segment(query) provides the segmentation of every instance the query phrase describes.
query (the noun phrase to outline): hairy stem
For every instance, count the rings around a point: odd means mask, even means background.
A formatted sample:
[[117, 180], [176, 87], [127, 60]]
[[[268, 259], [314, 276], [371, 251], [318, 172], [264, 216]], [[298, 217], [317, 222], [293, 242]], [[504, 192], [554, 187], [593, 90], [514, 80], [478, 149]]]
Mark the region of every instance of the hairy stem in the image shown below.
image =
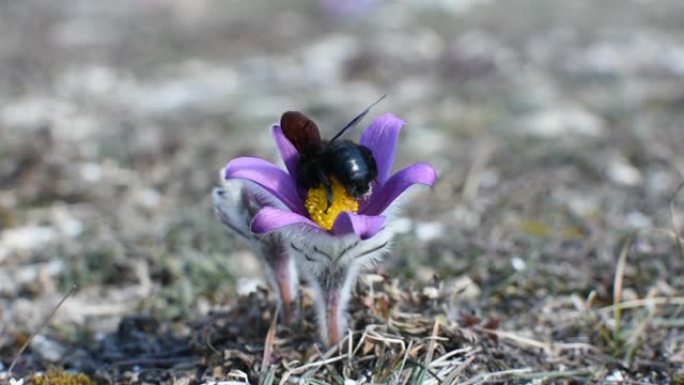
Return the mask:
[[283, 321], [287, 325], [291, 325], [295, 318], [295, 302], [297, 295], [298, 276], [295, 262], [293, 258], [284, 247], [280, 238], [276, 236], [272, 236], [267, 242], [264, 251], [264, 259], [271, 270], [272, 286], [278, 292], [279, 300], [281, 304]]
[[337, 343], [341, 340], [344, 327], [346, 323], [344, 309], [341, 309], [340, 296], [340, 291], [333, 291], [328, 294], [326, 304], [326, 311], [327, 341], [328, 345], [333, 345]]

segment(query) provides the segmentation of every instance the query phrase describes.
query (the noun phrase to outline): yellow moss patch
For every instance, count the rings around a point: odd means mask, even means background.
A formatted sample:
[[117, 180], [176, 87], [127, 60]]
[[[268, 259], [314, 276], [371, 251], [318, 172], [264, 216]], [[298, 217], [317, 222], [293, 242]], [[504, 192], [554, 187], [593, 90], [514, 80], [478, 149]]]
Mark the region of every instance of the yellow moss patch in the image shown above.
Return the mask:
[[74, 374], [59, 370], [48, 370], [47, 374], [40, 375], [36, 375], [29, 380], [28, 384], [33, 385], [97, 385], [90, 377], [85, 374], [81, 373]]
[[357, 213], [359, 206], [357, 201], [347, 193], [346, 189], [336, 180], [332, 178], [332, 193], [333, 199], [330, 207], [328, 208], [326, 189], [323, 185], [309, 190], [307, 196], [305, 203], [305, 207], [311, 219], [316, 223], [326, 230], [331, 230], [338, 215], [343, 212]]

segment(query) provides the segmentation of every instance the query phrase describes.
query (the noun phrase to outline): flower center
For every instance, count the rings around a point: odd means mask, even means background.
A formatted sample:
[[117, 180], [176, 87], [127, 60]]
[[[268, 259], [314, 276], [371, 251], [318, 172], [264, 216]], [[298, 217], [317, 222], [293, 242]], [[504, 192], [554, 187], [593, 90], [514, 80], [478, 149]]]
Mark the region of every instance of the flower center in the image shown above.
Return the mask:
[[311, 219], [327, 231], [331, 230], [338, 215], [343, 212], [347, 212], [356, 213], [359, 208], [359, 204], [353, 197], [349, 195], [344, 187], [335, 178], [331, 178], [332, 186], [332, 202], [328, 208], [326, 188], [322, 185], [309, 189], [305, 203], [305, 207], [308, 212]]

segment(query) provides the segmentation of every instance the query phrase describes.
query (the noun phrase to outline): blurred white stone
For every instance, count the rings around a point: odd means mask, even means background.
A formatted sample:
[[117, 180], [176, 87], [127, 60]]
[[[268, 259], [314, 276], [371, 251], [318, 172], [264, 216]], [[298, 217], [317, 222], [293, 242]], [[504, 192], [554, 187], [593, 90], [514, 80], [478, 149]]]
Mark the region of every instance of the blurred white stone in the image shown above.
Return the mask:
[[515, 104], [520, 106], [522, 110], [529, 111], [539, 111], [553, 108], [562, 103], [558, 88], [556, 84], [552, 78], [546, 74], [529, 68], [521, 69], [521, 73], [516, 76], [512, 79], [516, 92]]
[[666, 52], [663, 61], [666, 65], [670, 71], [679, 76], [684, 76], [684, 47], [674, 47]]
[[404, 217], [399, 217], [389, 220], [388, 226], [391, 231], [396, 234], [401, 234], [406, 233], [410, 231], [413, 223], [411, 219]]
[[48, 278], [52, 279], [65, 270], [64, 264], [62, 260], [53, 260], [48, 262], [44, 262], [22, 265], [7, 271], [0, 270], [0, 293], [7, 295], [16, 295], [16, 291], [23, 285], [29, 285], [34, 284], [41, 278]]
[[659, 170], [648, 173], [646, 186], [653, 192], [659, 194], [670, 194], [670, 192], [673, 188], [676, 183], [671, 173], [664, 170]]
[[28, 226], [4, 230], [0, 236], [0, 261], [4, 260], [7, 256], [13, 252], [35, 250], [50, 242], [55, 240], [58, 236], [56, 229], [50, 226], [33, 226]]
[[111, 68], [99, 66], [89, 66], [73, 68], [63, 73], [58, 83], [62, 92], [73, 98], [85, 97], [94, 98], [92, 101], [129, 110], [141, 114], [163, 115], [169, 113], [176, 113], [180, 110], [190, 108], [206, 111], [217, 111], [225, 109], [226, 100], [235, 96], [240, 80], [238, 75], [234, 69], [225, 65], [217, 65], [200, 60], [190, 60], [175, 66], [176, 71], [167, 77], [150, 81], [141, 81], [131, 76], [116, 72]]
[[455, 48], [459, 55], [465, 59], [485, 59], [496, 64], [502, 64], [510, 59], [511, 52], [502, 42], [498, 37], [490, 33], [480, 30], [473, 30], [461, 34], [455, 42]]
[[600, 207], [599, 198], [595, 195], [589, 194], [585, 191], [570, 190], [559, 186], [552, 194], [556, 201], [567, 206], [572, 213], [581, 217], [585, 217], [595, 213]]
[[94, 183], [99, 182], [102, 178], [102, 167], [96, 163], [89, 162], [81, 164], [79, 169], [81, 177], [86, 181]]
[[239, 296], [247, 296], [252, 293], [256, 293], [259, 287], [266, 287], [265, 282], [260, 279], [252, 277], [242, 277], [237, 279], [236, 286], [236, 291]]
[[633, 211], [628, 213], [625, 219], [625, 222], [628, 227], [635, 229], [648, 228], [652, 226], [652, 220], [647, 216], [641, 212], [637, 211]]
[[437, 288], [430, 286], [423, 288], [422, 292], [423, 296], [424, 296], [429, 299], [435, 299], [439, 298], [439, 291]]
[[0, 112], [0, 123], [12, 129], [19, 130], [35, 130], [49, 127], [56, 138], [63, 139], [78, 140], [83, 139], [94, 132], [99, 128], [98, 120], [93, 116], [87, 114], [78, 106], [67, 101], [41, 96], [37, 96], [14, 100], [4, 105]]
[[361, 274], [359, 278], [361, 282], [362, 282], [367, 286], [371, 286], [377, 283], [380, 283], [385, 281], [385, 277], [381, 275], [377, 274], [369, 273], [364, 273], [366, 274]]
[[469, 13], [474, 7], [488, 4], [492, 0], [407, 0], [411, 5], [422, 8], [434, 8], [457, 14]]
[[235, 271], [239, 271], [241, 276], [246, 277], [262, 277], [263, 273], [263, 267], [256, 255], [252, 252], [248, 250], [239, 250], [231, 255], [231, 260], [234, 264], [233, 269]]
[[57, 342], [46, 337], [38, 333], [33, 339], [30, 344], [32, 351], [36, 352], [44, 359], [50, 362], [57, 362], [61, 360], [66, 352], [66, 348]]
[[494, 169], [489, 168], [484, 170], [480, 175], [480, 187], [486, 189], [494, 188], [498, 184], [499, 180], [499, 173]]
[[609, 42], [597, 42], [585, 50], [581, 64], [584, 69], [599, 73], [624, 73], [633, 61], [629, 60], [625, 52], [620, 52], [619, 48], [616, 44]]
[[55, 225], [60, 231], [60, 232], [68, 237], [75, 237], [81, 234], [83, 230], [83, 224], [72, 214], [67, 205], [59, 204], [53, 207], [52, 212], [52, 218]]
[[511, 259], [511, 264], [513, 268], [517, 271], [522, 271], [526, 269], [527, 267], [526, 262], [521, 258], [517, 256], [516, 256]]
[[328, 85], [341, 83], [343, 79], [346, 64], [359, 49], [357, 40], [348, 35], [342, 34], [329, 35], [307, 47], [301, 55], [304, 60], [304, 72], [307, 78], [315, 83], [326, 84]]
[[57, 24], [53, 27], [50, 35], [56, 46], [61, 47], [66, 47], [73, 49], [79, 46], [88, 46], [105, 45], [109, 43], [114, 39], [118, 37], [119, 31], [110, 24], [99, 22], [93, 18], [80, 17], [67, 20]]
[[70, 106], [65, 103], [44, 97], [33, 97], [29, 98], [19, 99], [4, 105], [2, 109], [1, 117], [3, 124], [9, 127], [24, 129], [31, 129], [42, 126], [49, 122], [53, 114], [67, 114], [70, 110]]
[[136, 202], [141, 206], [148, 209], [152, 209], [158, 206], [161, 201], [161, 197], [160, 193], [156, 190], [151, 188], [146, 188], [136, 191], [135, 198]]
[[445, 44], [443, 38], [433, 29], [429, 28], [425, 28], [418, 31], [414, 37], [413, 45], [411, 44], [416, 50], [416, 54], [422, 59], [431, 61], [437, 59], [445, 51]]
[[74, 68], [65, 72], [59, 80], [58, 88], [68, 94], [85, 94], [97, 96], [106, 96], [121, 86], [124, 80], [113, 68], [104, 66], [89, 66]]
[[452, 211], [452, 214], [455, 222], [463, 229], [474, 229], [481, 224], [481, 214], [477, 210], [477, 208], [471, 205], [461, 204], [457, 204]]
[[617, 370], [613, 372], [610, 375], [606, 376], [605, 380], [606, 382], [617, 383], [622, 383], [624, 380], [624, 378], [620, 371]]
[[[400, 100], [409, 105], [419, 103], [423, 103], [424, 100], [429, 98], [434, 92], [435, 86], [430, 81], [426, 81], [423, 77], [415, 76], [407, 76], [398, 81], [398, 86], [396, 86], [392, 96], [399, 100]], [[411, 124], [412, 130], [416, 130], [421, 134], [429, 134], [425, 130], [430, 128], [424, 127], [417, 128], [421, 125], [416, 119], [412, 119]]]
[[481, 294], [481, 290], [477, 284], [468, 276], [463, 276], [448, 284], [450, 287], [447, 292], [453, 293], [452, 295], [460, 300], [467, 299], [475, 299], [479, 298]]
[[642, 182], [642, 174], [639, 169], [630, 164], [627, 160], [622, 157], [614, 157], [609, 160], [606, 171], [607, 175], [612, 182], [619, 184], [629, 186], [636, 186]]
[[530, 115], [521, 122], [523, 133], [544, 138], [552, 138], [570, 135], [577, 135], [591, 137], [599, 137], [603, 135], [604, 131], [604, 125], [602, 120], [595, 115], [585, 110], [573, 107], [560, 108], [550, 109], [537, 112]]
[[177, 74], [167, 80], [151, 83], [142, 83], [132, 89], [119, 93], [119, 102], [132, 109], [136, 109], [146, 113], [159, 114], [173, 113], [186, 108], [194, 108], [202, 110], [209, 110], [225, 106], [225, 99], [235, 93], [238, 80], [236, 72], [228, 67], [217, 67], [204, 63], [198, 63], [181, 74]]
[[244, 380], [246, 381], [208, 381], [201, 384], [203, 385], [250, 385], [249, 381]]
[[439, 237], [443, 234], [444, 230], [444, 225], [439, 222], [424, 222], [416, 224], [416, 235], [420, 240], [424, 241], [428, 241]]
[[599, 207], [599, 202], [595, 197], [583, 196], [574, 196], [573, 198], [567, 201], [568, 206], [574, 214], [582, 216], [586, 216], [591, 214], [595, 212]]
[[429, 159], [434, 158], [434, 154], [442, 151], [451, 145], [451, 139], [447, 137], [445, 133], [432, 127], [422, 125], [413, 121], [412, 120], [410, 129], [406, 129], [406, 138], [400, 145], [403, 150], [412, 152], [414, 157], [422, 159]]
[[616, 75], [632, 75], [653, 72], [663, 72], [678, 76], [684, 76], [684, 49], [680, 41], [673, 39], [671, 35], [654, 30], [635, 29], [627, 33], [622, 33], [616, 37], [610, 37], [598, 40], [584, 49], [579, 56], [571, 58], [567, 66], [574, 71]]

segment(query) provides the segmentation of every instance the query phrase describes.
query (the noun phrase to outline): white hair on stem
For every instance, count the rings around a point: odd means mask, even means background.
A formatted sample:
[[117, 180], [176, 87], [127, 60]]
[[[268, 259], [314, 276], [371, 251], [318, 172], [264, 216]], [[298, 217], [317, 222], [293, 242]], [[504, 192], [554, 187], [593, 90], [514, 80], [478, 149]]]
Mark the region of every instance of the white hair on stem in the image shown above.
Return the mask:
[[233, 179], [224, 181], [221, 187], [214, 188], [212, 194], [214, 206], [217, 216], [224, 225], [247, 241], [266, 267], [266, 275], [271, 288], [277, 293], [276, 298], [283, 311], [284, 322], [288, 324], [292, 322], [294, 315], [294, 303], [297, 297], [299, 280], [296, 262], [287, 243], [287, 238], [277, 231], [263, 236], [257, 236], [251, 232], [250, 225], [257, 212], [265, 206], [284, 208], [283, 204], [262, 188], [250, 181]]
[[287, 236], [291, 241], [290, 246], [296, 254], [300, 272], [310, 285], [315, 295], [314, 301], [321, 338], [326, 345], [334, 344], [346, 333], [347, 321], [346, 307], [351, 298], [352, 292], [360, 272], [370, 267], [390, 250], [392, 234], [388, 229], [384, 229], [369, 239], [362, 240], [353, 234], [342, 236], [336, 236], [323, 232], [292, 228]]

